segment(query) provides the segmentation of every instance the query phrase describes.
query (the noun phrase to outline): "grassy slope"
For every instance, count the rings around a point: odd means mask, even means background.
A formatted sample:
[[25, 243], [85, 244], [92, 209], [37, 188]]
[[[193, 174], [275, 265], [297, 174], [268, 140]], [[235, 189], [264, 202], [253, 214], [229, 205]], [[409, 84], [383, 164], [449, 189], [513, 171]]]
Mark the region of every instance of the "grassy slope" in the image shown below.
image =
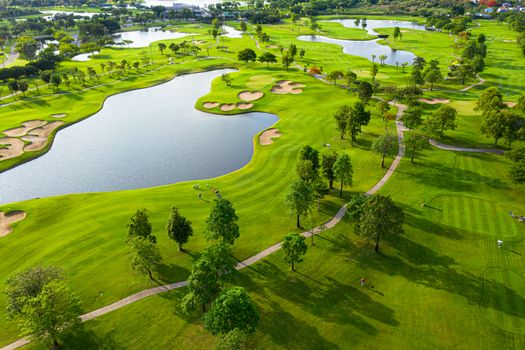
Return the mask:
[[[509, 224], [508, 210], [519, 211], [524, 188], [515, 189], [506, 179], [507, 160], [496, 156], [459, 155], [430, 149], [414, 167], [405, 160], [385, 189], [407, 212], [406, 236], [391, 245], [384, 245], [384, 256], [377, 257], [361, 246], [347, 223], [325, 234], [330, 241], [318, 239], [318, 247], [312, 248], [300, 270], [303, 275], [290, 273], [277, 254], [234, 277], [231, 283], [246, 286], [264, 315], [254, 342], [261, 348], [343, 348], [350, 343], [359, 348], [429, 348], [523, 348], [523, 336], [500, 329], [497, 324], [514, 324], [512, 318], [524, 319], [522, 298], [506, 285], [519, 287], [521, 282], [510, 273], [487, 275], [490, 282], [483, 292], [480, 276], [488, 265], [521, 274], [522, 254], [523, 227]], [[152, 220], [157, 231], [161, 228], [170, 205], [182, 205], [185, 214], [197, 224], [199, 233], [208, 207], [198, 200], [189, 183], [152, 189], [108, 194], [70, 196], [29, 202], [16, 206], [30, 211], [30, 215], [5, 242], [9, 242], [6, 251], [21, 251], [16, 261], [2, 262], [4, 274], [39, 261], [63, 263], [76, 291], [80, 292], [86, 309], [97, 307], [146, 285], [148, 281], [129, 272], [126, 248], [122, 246], [124, 222], [138, 205], [152, 209]], [[236, 256], [242, 257], [269, 245], [292, 227], [291, 220], [279, 213], [283, 213], [282, 192], [293, 175], [291, 169], [299, 145], [304, 142], [319, 144], [319, 134], [329, 135], [335, 148], [348, 147], [338, 142], [331, 125], [323, 122], [326, 112], [348, 97], [340, 91], [310, 81], [303, 75], [290, 74], [291, 79], [306, 82], [308, 87], [304, 95], [281, 100], [281, 106], [273, 95], [271, 106], [261, 100], [257, 109], [279, 113], [281, 120], [277, 126], [285, 133], [272, 147], [257, 147], [255, 157], [245, 169], [212, 182], [240, 209], [242, 237], [236, 247]], [[182, 291], [147, 299], [87, 324], [88, 332], [82, 339], [113, 347], [162, 347], [184, 344], [185, 348], [203, 347], [213, 341], [201, 328], [197, 315], [184, 317], [177, 308]], [[307, 55], [330, 67], [367, 67], [366, 60], [344, 55], [332, 45], [312, 44], [307, 49]], [[377, 160], [361, 149], [350, 149], [358, 163], [356, 189], [363, 192], [378, 178]], [[168, 263], [161, 273], [167, 279], [186, 275], [192, 259], [178, 255], [163, 235], [159, 235], [162, 252]], [[226, 90], [216, 80], [212, 94], [200, 101], [234, 97], [234, 92]], [[495, 250], [495, 240], [499, 233], [509, 228], [515, 235], [505, 239], [511, 250]], [[241, 71], [234, 81], [240, 90], [252, 74], [262, 75], [272, 71], [259, 68], [257, 72]], [[285, 46], [294, 36], [276, 28], [271, 37]], [[358, 288], [358, 278], [369, 277], [378, 293]], [[397, 82], [403, 75], [394, 68], [385, 67], [387, 78]], [[206, 245], [199, 236], [188, 246], [193, 254]], [[332, 212], [337, 202], [331, 198], [324, 206], [323, 211]], [[443, 212], [420, 207], [423, 199]], [[6, 325], [6, 334], [13, 337], [14, 327]], [[381, 129], [376, 117], [371, 131]], [[369, 145], [370, 135], [365, 135], [361, 144]], [[260, 233], [260, 222], [265, 222], [265, 234]], [[47, 247], [35, 256], [35, 247]], [[476, 97], [473, 93], [465, 98], [470, 103]], [[171, 325], [172, 332], [166, 332], [166, 325]], [[38, 222], [50, 223], [40, 228]], [[105, 255], [95, 255], [103, 249]]]

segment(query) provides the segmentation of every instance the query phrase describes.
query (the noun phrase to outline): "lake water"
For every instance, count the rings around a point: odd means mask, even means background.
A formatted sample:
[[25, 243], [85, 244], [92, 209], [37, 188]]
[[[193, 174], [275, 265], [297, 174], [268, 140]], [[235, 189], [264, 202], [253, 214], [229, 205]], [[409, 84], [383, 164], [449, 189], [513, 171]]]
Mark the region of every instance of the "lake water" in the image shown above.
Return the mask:
[[[92, 57], [92, 53], [83, 53], [85, 54], [80, 54], [76, 55], [71, 58], [72, 61], [82, 62], [89, 61]], [[99, 54], [99, 51], [95, 51], [94, 53], [95, 55]]]
[[72, 12], [66, 11], [46, 10], [40, 10], [41, 13], [48, 15], [49, 16], [44, 16], [43, 18], [47, 20], [51, 20], [54, 16], [56, 14], [64, 14], [68, 15], [72, 14], [76, 17], [80, 17], [89, 18], [93, 17], [95, 15], [101, 15], [104, 13], [96, 12]]
[[194, 108], [195, 100], [208, 93], [212, 79], [233, 70], [218, 70], [177, 77], [169, 82], [146, 89], [132, 91], [109, 97], [100, 111], [91, 117], [58, 132], [49, 152], [41, 157], [0, 174], [0, 203], [5, 203], [40, 197], [71, 193], [110, 191], [157, 186], [186, 180], [212, 178], [234, 171], [244, 166], [252, 157], [254, 135], [277, 122], [278, 116], [255, 112], [232, 116], [214, 115], [198, 111]]
[[350, 55], [364, 57], [371, 61], [372, 61], [372, 55], [376, 55], [375, 63], [376, 62], [380, 63], [378, 57], [383, 54], [387, 56], [385, 63], [391, 65], [396, 65], [396, 61], [400, 64], [407, 62], [412, 65], [413, 59], [417, 56], [410, 52], [401, 50], [394, 50], [388, 46], [379, 44], [376, 42], [380, 39], [359, 41], [360, 40], [347, 40], [335, 39], [322, 36], [314, 36], [304, 35], [297, 38], [302, 41], [335, 44], [343, 47], [343, 52]]
[[[375, 20], [367, 19], [366, 23], [367, 23], [366, 29], [368, 34], [375, 35], [379, 34], [374, 29], [383, 28], [392, 28], [397, 27], [405, 29], [425, 30], [425, 25], [420, 25], [414, 22], [405, 21], [389, 20]], [[334, 22], [341, 23], [343, 26], [351, 28], [362, 28], [361, 23], [357, 26], [355, 24], [355, 19], [337, 19], [326, 21], [329, 22]]]
[[[364, 57], [372, 62], [372, 55], [376, 56], [375, 62], [379, 62], [378, 56], [386, 54], [387, 58], [384, 63], [391, 65], [401, 64], [404, 62], [412, 63], [416, 55], [411, 52], [400, 50], [395, 50], [386, 45], [381, 45], [376, 42], [380, 39], [368, 40], [349, 40], [335, 39], [322, 36], [305, 36], [298, 36], [299, 40], [311, 42], [318, 42], [334, 44], [343, 47], [343, 52], [350, 55]], [[425, 30], [425, 26], [406, 21], [386, 20], [366, 20], [367, 25], [366, 29], [369, 35], [377, 35], [374, 29], [381, 28], [392, 28], [397, 26], [401, 28], [408, 29]], [[356, 26], [354, 19], [338, 19], [326, 21], [340, 23], [345, 27], [356, 28], [362, 28], [361, 23]]]
[[133, 42], [128, 45], [124, 45], [121, 47], [128, 47], [132, 48], [147, 47], [153, 42], [161, 40], [174, 39], [180, 38], [192, 34], [178, 32], [164, 31], [157, 27], [153, 27], [146, 30], [142, 30], [125, 32], [117, 33], [114, 35], [114, 39], [115, 43], [121, 43], [125, 40], [130, 40]]
[[236, 28], [230, 27], [232, 26], [223, 25], [222, 27], [226, 33], [226, 34], [223, 35], [230, 38], [242, 38], [243, 34], [243, 32], [235, 29]]
[[174, 2], [175, 3], [182, 3], [191, 5], [195, 5], [203, 7], [206, 5], [215, 4], [219, 3], [226, 0], [145, 0], [143, 4], [146, 6], [159, 6], [172, 7]]

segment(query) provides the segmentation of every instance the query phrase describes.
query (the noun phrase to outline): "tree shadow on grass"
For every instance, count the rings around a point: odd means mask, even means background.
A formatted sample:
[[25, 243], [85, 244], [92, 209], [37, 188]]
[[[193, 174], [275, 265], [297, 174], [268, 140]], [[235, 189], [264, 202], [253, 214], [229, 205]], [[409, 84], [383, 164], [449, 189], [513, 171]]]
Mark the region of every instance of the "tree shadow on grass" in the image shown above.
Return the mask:
[[[462, 240], [465, 238], [461, 233], [461, 231], [452, 227], [444, 225], [440, 225], [432, 221], [420, 216], [412, 214], [404, 210], [404, 205], [403, 207], [405, 218], [404, 223], [418, 230], [421, 230], [427, 233], [432, 234], [454, 240]], [[435, 209], [426, 207], [430, 211]]]
[[172, 264], [167, 264], [163, 263], [158, 266], [157, 271], [157, 276], [156, 278], [158, 283], [163, 284], [172, 283], [175, 281], [181, 281], [187, 279], [190, 273], [188, 269]]
[[89, 350], [100, 349], [108, 350], [119, 349], [124, 349], [126, 348], [119, 344], [113, 339], [112, 331], [105, 333], [101, 334], [102, 332], [95, 333], [94, 331], [86, 329], [83, 325], [78, 332], [74, 333], [67, 333], [64, 338], [61, 348], [68, 349], [82, 350], [83, 349]]

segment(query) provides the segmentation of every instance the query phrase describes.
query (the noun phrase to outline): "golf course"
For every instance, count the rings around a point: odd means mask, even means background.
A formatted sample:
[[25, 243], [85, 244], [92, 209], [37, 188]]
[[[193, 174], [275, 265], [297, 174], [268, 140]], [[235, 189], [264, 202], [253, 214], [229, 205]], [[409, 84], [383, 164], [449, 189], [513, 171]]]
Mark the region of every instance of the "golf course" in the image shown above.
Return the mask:
[[[162, 23], [164, 40], [149, 39], [148, 32], [139, 33], [147, 46], [128, 44], [99, 46], [94, 54], [85, 50], [86, 60], [63, 59], [54, 70], [62, 81], [24, 76], [29, 85], [25, 90], [11, 90], [12, 78], [0, 83], [0, 291], [9, 289], [14, 276], [36, 266], [56, 266], [80, 305], [75, 327], [64, 322], [56, 339], [49, 331], [28, 332], [29, 323], [12, 316], [12, 293], [0, 293], [0, 349], [43, 349], [57, 346], [70, 349], [525, 349], [525, 180], [516, 178], [514, 154], [525, 148], [525, 60], [512, 25], [492, 19], [472, 19], [460, 33], [429, 28], [426, 17], [397, 15], [331, 15], [285, 18], [271, 24], [224, 18], [220, 24], [184, 20]], [[220, 287], [209, 302], [198, 302], [189, 313], [184, 306], [200, 261], [218, 241], [210, 238], [212, 214], [224, 198], [235, 210], [239, 235], [228, 244], [234, 264], [218, 274]], [[218, 347], [229, 332], [215, 332], [208, 322], [225, 291], [240, 287], [246, 292], [258, 315], [255, 328], [244, 331], [242, 345]], [[390, 229], [367, 236], [366, 225], [374, 198], [387, 198], [397, 211]], [[520, 130], [489, 131], [484, 101], [499, 101], [497, 113], [511, 116]], [[183, 245], [168, 234], [172, 207], [191, 222], [193, 235]], [[161, 257], [151, 268], [135, 269], [134, 239], [148, 241]], [[486, 48], [482, 70], [460, 74], [471, 41]], [[154, 238], [131, 238], [130, 218], [145, 208]], [[303, 212], [289, 204], [296, 183], [304, 184], [313, 196]], [[302, 258], [291, 258], [285, 242], [292, 232], [308, 247]], [[361, 107], [368, 119], [354, 126], [339, 123], [345, 105], [357, 116]], [[325, 157], [352, 160], [345, 179], [338, 167], [325, 170]], [[418, 59], [423, 58], [422, 73], [435, 68], [441, 78], [416, 80]], [[452, 120], [435, 122], [446, 111], [453, 111]], [[389, 213], [381, 212], [378, 222], [388, 222]], [[307, 160], [306, 152], [315, 152], [316, 161]], [[27, 63], [21, 57], [9, 65]], [[240, 33], [228, 36], [227, 27]]]

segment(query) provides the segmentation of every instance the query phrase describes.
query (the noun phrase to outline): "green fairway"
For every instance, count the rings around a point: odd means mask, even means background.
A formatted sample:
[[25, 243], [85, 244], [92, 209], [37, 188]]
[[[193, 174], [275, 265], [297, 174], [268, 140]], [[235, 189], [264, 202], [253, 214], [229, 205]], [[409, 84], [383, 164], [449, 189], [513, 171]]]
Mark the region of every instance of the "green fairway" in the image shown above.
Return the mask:
[[[371, 150], [374, 139], [396, 125], [382, 121], [376, 100], [370, 101], [371, 120], [353, 146], [338, 136], [333, 116], [338, 107], [358, 101], [357, 93], [322, 82], [292, 65], [288, 71], [280, 63], [281, 49], [293, 43], [307, 51], [304, 57], [295, 59], [300, 67], [322, 66], [324, 72], [352, 69], [362, 81], [370, 81], [370, 60], [345, 54], [338, 45], [301, 42], [295, 37], [315, 33], [307, 27], [287, 20], [284, 24], [263, 26], [271, 41], [256, 47], [254, 27], [241, 39], [220, 38], [217, 42], [207, 33], [211, 26], [198, 24], [174, 25], [175, 30], [196, 33], [193, 38], [200, 41], [201, 57], [179, 57], [173, 65], [152, 43], [153, 65], [103, 76], [100, 83], [93, 79], [84, 86], [74, 80], [60, 95], [43, 85], [41, 95], [29, 90], [26, 98], [6, 98], [0, 121], [0, 132], [32, 119], [53, 120], [51, 114], [66, 113], [66, 126], [95, 114], [109, 95], [163, 83], [176, 75], [227, 67], [236, 69], [229, 87], [219, 77], [211, 83], [210, 92], [194, 102], [197, 109], [220, 115], [240, 113], [203, 108], [205, 102], [238, 103], [240, 91], [260, 91], [265, 94], [248, 111], [275, 113], [280, 119], [274, 126], [283, 134], [270, 145], [261, 146], [255, 134], [253, 159], [243, 168], [216, 178], [142, 189], [104, 193], [76, 194], [32, 200], [0, 206], [0, 211], [24, 210], [28, 217], [14, 225], [15, 231], [0, 240], [0, 282], [30, 266], [55, 264], [62, 267], [73, 291], [79, 295], [86, 313], [158, 284], [132, 271], [125, 223], [138, 208], [147, 208], [163, 261], [156, 277], [164, 284], [186, 280], [192, 264], [211, 243], [205, 240], [205, 223], [215, 194], [194, 189], [194, 185], [216, 187], [234, 206], [239, 217], [240, 235], [233, 248], [235, 259], [243, 260], [281, 241], [285, 234], [298, 231], [284, 201], [289, 184], [296, 178], [296, 164], [300, 147], [308, 144], [324, 154], [333, 151], [349, 154], [353, 164], [353, 183], [340, 199], [335, 189], [321, 200], [318, 216], [305, 230], [329, 220], [353, 194], [366, 192], [382, 178], [387, 169], [381, 167], [381, 156]], [[391, 196], [405, 213], [404, 234], [381, 243], [381, 254], [377, 254], [354, 233], [354, 222], [347, 217], [334, 228], [316, 236], [297, 272], [292, 272], [279, 251], [257, 263], [227, 277], [227, 284], [245, 287], [262, 315], [256, 332], [249, 340], [249, 349], [525, 349], [525, 283], [523, 267], [525, 263], [525, 225], [508, 214], [525, 215], [525, 186], [513, 184], [508, 175], [510, 160], [501, 155], [444, 151], [428, 145], [412, 162], [406, 156], [379, 193]], [[179, 305], [186, 292], [184, 288], [146, 298], [86, 323], [82, 333], [66, 338], [66, 348], [77, 349], [196, 349], [211, 348], [216, 338], [203, 328], [201, 312], [185, 316]], [[448, 131], [441, 142], [464, 147], [493, 148], [493, 140], [480, 134], [481, 114], [474, 110], [479, 93], [490, 85], [499, 87], [508, 101], [515, 101], [525, 89], [525, 64], [517, 46], [503, 41], [515, 34], [506, 28], [487, 21], [471, 28], [473, 34], [486, 33], [488, 52], [482, 86], [459, 92], [464, 86], [452, 81], [440, 81], [435, 91], [424, 91], [424, 97], [449, 99], [449, 105], [458, 110], [457, 129]], [[454, 36], [443, 33], [407, 30], [400, 41], [386, 40], [382, 43], [431, 59], [439, 59], [443, 73], [454, 58]], [[173, 205], [193, 223], [195, 233], [181, 253], [168, 237], [164, 228]], [[144, 49], [107, 48], [87, 63], [64, 62], [64, 67], [99, 68], [105, 61], [136, 60]], [[360, 40], [369, 38], [365, 30], [344, 27], [337, 23], [321, 22], [323, 36]], [[6, 321], [6, 296], [0, 293], [0, 347], [19, 339], [15, 323]], [[379, 65], [379, 84], [405, 86], [411, 70], [402, 71], [400, 67]], [[236, 53], [245, 48], [275, 53], [279, 62], [268, 66], [260, 62], [239, 63]], [[304, 84], [301, 95], [272, 93], [276, 81], [287, 80]], [[36, 157], [51, 147], [50, 143], [45, 150], [0, 162], [0, 172]], [[441, 105], [423, 104], [425, 117]], [[364, 277], [370, 280], [369, 287], [360, 287], [359, 280]], [[33, 343], [26, 348], [42, 348], [43, 344]], [[391, 27], [377, 30], [391, 35]], [[216, 44], [229, 47], [225, 51], [217, 50]], [[504, 240], [503, 248], [497, 248], [497, 239]], [[185, 38], [163, 42], [181, 42]]]

